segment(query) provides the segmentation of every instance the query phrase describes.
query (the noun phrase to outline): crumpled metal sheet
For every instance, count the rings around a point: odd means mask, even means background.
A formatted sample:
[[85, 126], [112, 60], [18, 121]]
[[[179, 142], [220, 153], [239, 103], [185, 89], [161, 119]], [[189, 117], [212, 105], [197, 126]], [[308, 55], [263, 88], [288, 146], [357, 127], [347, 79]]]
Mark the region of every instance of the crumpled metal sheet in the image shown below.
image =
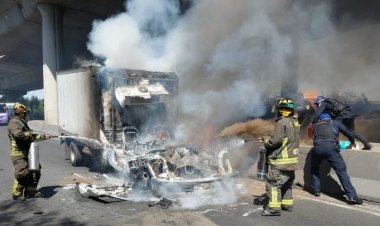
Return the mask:
[[115, 90], [115, 95], [121, 106], [125, 105], [126, 98], [131, 97], [138, 97], [146, 99], [151, 99], [153, 95], [168, 95], [169, 93], [162, 84], [158, 83], [151, 84], [150, 85], [148, 80], [142, 80], [139, 85], [117, 87]]
[[[139, 201], [139, 199], [135, 197], [128, 197], [128, 194], [131, 190], [131, 188], [124, 185], [115, 185], [105, 186], [95, 185], [83, 183], [77, 183], [76, 186], [77, 189], [81, 195], [87, 198], [94, 197], [92, 198], [104, 197], [108, 197], [117, 199], [125, 201]], [[157, 198], [148, 198], [144, 201], [158, 201], [161, 199]]]

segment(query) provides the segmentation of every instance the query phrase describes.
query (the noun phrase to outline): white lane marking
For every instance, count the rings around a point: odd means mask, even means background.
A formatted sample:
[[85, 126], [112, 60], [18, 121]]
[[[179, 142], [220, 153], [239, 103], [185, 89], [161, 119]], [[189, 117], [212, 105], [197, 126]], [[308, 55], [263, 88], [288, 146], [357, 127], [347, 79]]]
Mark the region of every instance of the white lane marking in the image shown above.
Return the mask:
[[259, 211], [262, 211], [263, 209], [264, 208], [261, 207], [257, 208], [248, 212], [247, 212], [241, 215], [244, 217], [249, 216], [251, 213]]
[[375, 212], [359, 208], [358, 207], [360, 206], [354, 207], [345, 205], [331, 202], [314, 198], [307, 197], [298, 195], [297, 198], [307, 199], [308, 200], [317, 202], [325, 204], [339, 207], [347, 209], [355, 210], [363, 212], [374, 215], [379, 216], [380, 216], [380, 213]]
[[237, 204], [228, 205], [231, 207], [236, 207], [240, 205], [248, 205], [251, 203], [235, 203]]

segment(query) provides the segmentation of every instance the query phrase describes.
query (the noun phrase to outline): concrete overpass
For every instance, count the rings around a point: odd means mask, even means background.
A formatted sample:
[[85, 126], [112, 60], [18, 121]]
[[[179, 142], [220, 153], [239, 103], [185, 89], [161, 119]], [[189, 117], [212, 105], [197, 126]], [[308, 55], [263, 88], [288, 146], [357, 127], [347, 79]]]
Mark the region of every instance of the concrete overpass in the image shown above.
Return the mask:
[[24, 94], [28, 91], [45, 88], [45, 117], [47, 122], [56, 124], [57, 120], [56, 107], [57, 100], [56, 87], [56, 71], [64, 69], [72, 68], [76, 58], [88, 58], [92, 55], [86, 49], [87, 36], [91, 28], [92, 22], [96, 19], [104, 19], [111, 15], [124, 10], [124, 0], [108, 0], [110, 1], [96, 0], [79, 1], [71, 0], [2, 0], [0, 6], [0, 94], [6, 96], [10, 101], [14, 101]]
[[[56, 80], [56, 71], [73, 68], [77, 59], [92, 59], [93, 57], [88, 51], [86, 46], [87, 36], [91, 30], [93, 21], [97, 19], [104, 19], [112, 15], [125, 10], [126, 0], [12, 0], [1, 0], [0, 5], [0, 95], [5, 95], [9, 101], [15, 101], [20, 97], [30, 91], [44, 88], [45, 94], [45, 119], [48, 123], [57, 124], [57, 103]], [[190, 0], [178, 0], [182, 11], [190, 5]]]

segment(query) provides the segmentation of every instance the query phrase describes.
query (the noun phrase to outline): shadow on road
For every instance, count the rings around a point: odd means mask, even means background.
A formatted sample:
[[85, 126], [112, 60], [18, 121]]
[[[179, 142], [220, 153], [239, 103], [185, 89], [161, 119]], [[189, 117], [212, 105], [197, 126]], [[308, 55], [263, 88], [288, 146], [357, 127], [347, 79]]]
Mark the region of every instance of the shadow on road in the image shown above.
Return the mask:
[[44, 198], [49, 198], [55, 195], [58, 191], [58, 189], [62, 187], [63, 186], [44, 186], [46, 187], [41, 187], [39, 190]]
[[15, 201], [10, 199], [3, 201], [0, 205], [0, 225], [16, 225], [21, 226], [28, 225], [65, 225], [80, 226], [84, 226], [85, 224], [71, 220], [73, 218], [64, 216], [65, 217], [59, 216], [59, 211], [52, 211], [50, 212], [48, 208], [42, 208], [37, 205], [36, 200], [32, 200], [32, 199], [24, 201]]

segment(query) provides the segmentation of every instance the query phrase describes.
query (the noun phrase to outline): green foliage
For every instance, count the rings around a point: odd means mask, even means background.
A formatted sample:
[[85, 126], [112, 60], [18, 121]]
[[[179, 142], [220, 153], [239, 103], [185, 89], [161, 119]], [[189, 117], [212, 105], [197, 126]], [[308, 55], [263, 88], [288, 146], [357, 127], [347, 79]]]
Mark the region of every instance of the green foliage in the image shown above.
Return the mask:
[[38, 99], [38, 97], [34, 96], [33, 96], [29, 98], [21, 97], [18, 102], [19, 102], [27, 106], [30, 111], [28, 114], [29, 118], [35, 120], [43, 120], [44, 118], [44, 103], [43, 99]]

